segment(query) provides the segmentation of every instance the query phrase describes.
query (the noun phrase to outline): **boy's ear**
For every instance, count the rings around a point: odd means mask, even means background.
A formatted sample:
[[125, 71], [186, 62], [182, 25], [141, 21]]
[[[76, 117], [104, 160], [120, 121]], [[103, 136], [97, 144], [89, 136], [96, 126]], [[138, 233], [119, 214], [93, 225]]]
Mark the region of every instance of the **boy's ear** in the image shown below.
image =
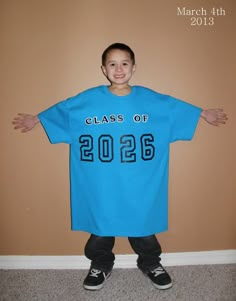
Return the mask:
[[107, 75], [105, 67], [102, 65], [101, 68], [102, 71], [105, 76], [107, 77]]
[[133, 66], [132, 73], [135, 73], [137, 66], [135, 63]]

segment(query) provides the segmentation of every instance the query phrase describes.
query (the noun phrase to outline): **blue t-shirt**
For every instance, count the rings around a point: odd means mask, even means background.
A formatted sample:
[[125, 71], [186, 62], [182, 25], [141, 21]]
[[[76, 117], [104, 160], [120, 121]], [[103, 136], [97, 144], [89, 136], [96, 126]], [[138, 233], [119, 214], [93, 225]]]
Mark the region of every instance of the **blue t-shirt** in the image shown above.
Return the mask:
[[124, 96], [118, 96], [111, 93], [107, 86], [99, 86], [87, 90], [75, 96], [57, 104], [39, 114], [39, 118], [48, 136], [51, 143], [66, 143], [70, 145], [71, 214], [72, 230], [81, 230], [101, 236], [123, 236], [137, 237], [150, 235], [167, 230], [168, 226], [168, 178], [169, 144], [178, 140], [192, 140], [201, 112], [200, 108], [166, 95], [161, 94], [140, 86], [132, 86], [131, 94]]

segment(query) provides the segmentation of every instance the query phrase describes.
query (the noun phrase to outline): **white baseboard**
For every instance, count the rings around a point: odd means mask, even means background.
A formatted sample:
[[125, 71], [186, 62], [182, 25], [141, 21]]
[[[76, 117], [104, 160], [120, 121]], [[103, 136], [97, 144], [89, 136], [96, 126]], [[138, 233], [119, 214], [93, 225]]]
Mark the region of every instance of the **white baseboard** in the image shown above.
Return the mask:
[[[90, 261], [84, 256], [0, 256], [0, 269], [89, 269]], [[236, 264], [236, 250], [220, 250], [218, 251], [187, 252], [179, 253], [164, 253], [161, 257], [163, 266], [168, 266], [201, 265], [218, 264]], [[131, 254], [126, 255], [116, 255], [116, 259], [114, 268], [136, 268], [136, 263], [137, 255]]]

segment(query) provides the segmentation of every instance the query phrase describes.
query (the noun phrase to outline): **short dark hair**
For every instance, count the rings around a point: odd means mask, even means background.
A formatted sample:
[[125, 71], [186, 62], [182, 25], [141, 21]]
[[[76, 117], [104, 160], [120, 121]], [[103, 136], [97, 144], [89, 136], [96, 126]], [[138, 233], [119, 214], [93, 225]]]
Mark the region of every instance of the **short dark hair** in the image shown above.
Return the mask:
[[121, 43], [116, 43], [112, 44], [105, 49], [102, 55], [102, 63], [103, 67], [105, 65], [108, 53], [112, 50], [117, 49], [128, 52], [130, 54], [130, 58], [131, 58], [133, 64], [135, 64], [135, 55], [131, 48], [125, 44]]

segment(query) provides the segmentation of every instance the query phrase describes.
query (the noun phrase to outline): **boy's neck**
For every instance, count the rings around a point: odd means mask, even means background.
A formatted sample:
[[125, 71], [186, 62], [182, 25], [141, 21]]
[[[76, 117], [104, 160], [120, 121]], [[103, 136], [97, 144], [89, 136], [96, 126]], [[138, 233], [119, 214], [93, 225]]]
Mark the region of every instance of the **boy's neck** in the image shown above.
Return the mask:
[[111, 93], [118, 96], [123, 96], [127, 95], [131, 93], [131, 87], [128, 85], [121, 86], [115, 85], [110, 85], [112, 86], [108, 86], [110, 87], [108, 88]]

